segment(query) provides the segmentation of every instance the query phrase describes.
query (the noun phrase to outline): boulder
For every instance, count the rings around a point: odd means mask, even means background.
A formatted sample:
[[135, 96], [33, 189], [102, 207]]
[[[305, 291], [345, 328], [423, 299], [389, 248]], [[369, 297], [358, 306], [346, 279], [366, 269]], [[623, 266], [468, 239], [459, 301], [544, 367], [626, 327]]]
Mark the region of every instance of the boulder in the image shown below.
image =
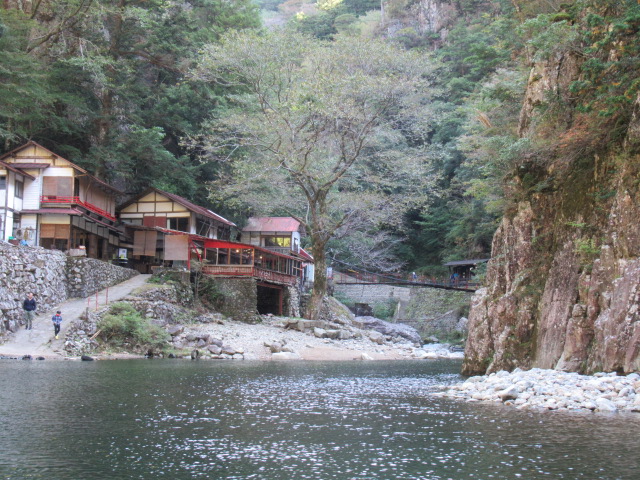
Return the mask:
[[373, 342], [379, 344], [383, 344], [385, 340], [384, 341], [384, 336], [380, 333], [376, 331], [371, 331], [373, 332], [369, 332], [369, 339]]
[[314, 327], [313, 332], [314, 336], [318, 338], [325, 338], [326, 334], [326, 330], [322, 328]]
[[180, 335], [184, 331], [184, 327], [181, 325], [173, 325], [168, 328], [167, 329], [167, 333], [173, 337]]
[[209, 345], [207, 348], [208, 351], [214, 355], [220, 355], [222, 351], [221, 347], [217, 345]]
[[518, 398], [519, 392], [516, 386], [511, 386], [499, 392], [499, 396], [502, 402], [506, 402], [508, 400], [515, 400]]
[[273, 341], [269, 342], [264, 342], [264, 346], [268, 348], [271, 352], [272, 353], [278, 353], [282, 351], [283, 351], [284, 346], [284, 342], [280, 341]]
[[395, 336], [404, 338], [414, 344], [419, 345], [422, 343], [420, 335], [416, 329], [408, 325], [400, 323], [392, 323], [373, 317], [358, 317], [362, 322], [366, 329], [374, 330], [382, 334], [382, 335], [394, 337]]
[[227, 345], [223, 345], [221, 352], [223, 354], [232, 356], [233, 355], [237, 352], [235, 348], [232, 347]]

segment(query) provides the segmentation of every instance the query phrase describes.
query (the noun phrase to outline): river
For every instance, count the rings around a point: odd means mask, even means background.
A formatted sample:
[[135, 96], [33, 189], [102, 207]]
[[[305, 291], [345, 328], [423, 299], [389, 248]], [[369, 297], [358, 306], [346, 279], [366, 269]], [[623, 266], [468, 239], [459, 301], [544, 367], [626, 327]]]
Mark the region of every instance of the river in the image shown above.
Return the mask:
[[433, 396], [434, 385], [462, 381], [459, 362], [441, 361], [329, 363], [156, 360], [125, 360], [92, 362], [0, 360], [0, 478], [63, 480], [104, 479], [385, 479], [460, 480], [471, 479], [638, 479], [640, 416], [631, 414], [601, 414], [521, 411], [504, 406], [462, 402]]

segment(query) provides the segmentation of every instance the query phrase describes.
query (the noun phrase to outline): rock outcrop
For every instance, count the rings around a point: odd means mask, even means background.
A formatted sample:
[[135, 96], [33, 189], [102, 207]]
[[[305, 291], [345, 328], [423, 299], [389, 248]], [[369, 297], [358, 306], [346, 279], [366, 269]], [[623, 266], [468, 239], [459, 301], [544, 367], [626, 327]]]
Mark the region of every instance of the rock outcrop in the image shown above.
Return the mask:
[[[609, 146], [588, 144], [583, 137], [574, 138], [570, 136], [545, 158], [523, 159], [515, 175], [515, 201], [503, 219], [495, 235], [487, 275], [487, 288], [478, 291], [473, 299], [469, 320], [469, 336], [462, 373], [473, 374], [536, 367], [584, 373], [607, 371], [626, 373], [640, 371], [640, 148], [640, 99], [638, 97], [625, 139]], [[577, 60], [559, 56], [533, 68], [520, 121], [520, 135], [531, 135], [536, 102], [549, 92], [563, 99], [569, 84], [578, 75]]]

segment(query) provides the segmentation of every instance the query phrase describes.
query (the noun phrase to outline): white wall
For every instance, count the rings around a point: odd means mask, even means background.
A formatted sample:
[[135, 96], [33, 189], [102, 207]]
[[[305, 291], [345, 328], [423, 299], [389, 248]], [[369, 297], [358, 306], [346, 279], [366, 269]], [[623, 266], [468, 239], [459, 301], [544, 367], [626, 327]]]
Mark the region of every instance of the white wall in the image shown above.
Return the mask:
[[40, 197], [42, 189], [42, 183], [41, 178], [37, 170], [27, 172], [37, 177], [32, 182], [29, 178], [25, 180], [24, 189], [23, 202], [22, 208], [31, 210], [40, 209]]

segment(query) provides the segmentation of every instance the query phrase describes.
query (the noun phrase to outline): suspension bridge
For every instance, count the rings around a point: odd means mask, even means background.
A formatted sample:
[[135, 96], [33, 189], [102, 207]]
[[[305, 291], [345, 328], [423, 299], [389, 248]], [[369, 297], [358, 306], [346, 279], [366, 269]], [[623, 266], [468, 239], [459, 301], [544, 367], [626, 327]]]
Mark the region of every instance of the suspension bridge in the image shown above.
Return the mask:
[[334, 284], [369, 284], [392, 285], [413, 288], [432, 288], [470, 292], [474, 292], [483, 286], [478, 282], [474, 282], [469, 278], [462, 277], [444, 278], [426, 277], [422, 275], [406, 274], [383, 274], [371, 272], [353, 265], [333, 259], [334, 265], [331, 278]]

